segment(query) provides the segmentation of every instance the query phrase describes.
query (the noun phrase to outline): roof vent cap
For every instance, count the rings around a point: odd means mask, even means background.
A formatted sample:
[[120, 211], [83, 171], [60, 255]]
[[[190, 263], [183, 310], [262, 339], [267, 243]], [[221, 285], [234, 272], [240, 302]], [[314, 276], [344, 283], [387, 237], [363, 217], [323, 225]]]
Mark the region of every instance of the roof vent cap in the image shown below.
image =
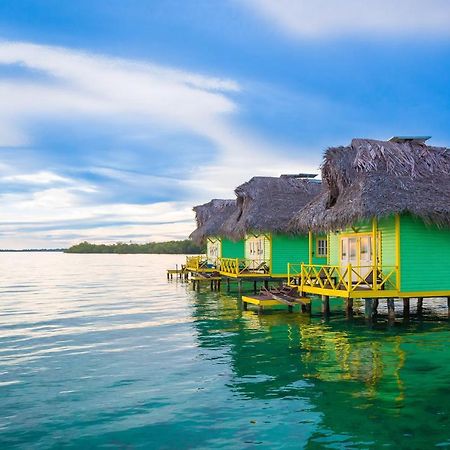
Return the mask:
[[312, 179], [317, 177], [317, 174], [304, 173], [300, 173], [298, 174], [284, 174], [280, 175], [280, 177], [284, 178], [288, 178], [307, 179]]
[[425, 144], [425, 142], [431, 138], [431, 136], [394, 136], [389, 139], [389, 142], [400, 143], [410, 143]]

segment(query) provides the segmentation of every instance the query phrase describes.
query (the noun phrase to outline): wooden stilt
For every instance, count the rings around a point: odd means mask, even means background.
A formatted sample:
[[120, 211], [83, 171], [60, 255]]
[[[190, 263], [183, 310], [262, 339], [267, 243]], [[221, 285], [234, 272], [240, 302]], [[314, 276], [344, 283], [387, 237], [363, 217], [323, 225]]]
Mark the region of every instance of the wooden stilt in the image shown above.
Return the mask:
[[373, 299], [373, 310], [372, 315], [375, 316], [378, 314], [379, 299]]
[[408, 298], [403, 298], [403, 317], [404, 317], [408, 318], [410, 315], [410, 299]]
[[227, 278], [227, 292], [230, 292], [230, 278]]
[[330, 313], [329, 296], [323, 295], [322, 296], [322, 313], [325, 315], [329, 315]]
[[388, 300], [387, 298], [388, 316], [389, 320], [395, 320], [395, 309], [394, 300], [393, 298], [389, 298]]
[[257, 281], [255, 281], [253, 282], [254, 288], [254, 292], [256, 295], [257, 289]]
[[248, 303], [247, 302], [243, 302], [243, 308], [246, 312], [248, 309]]
[[269, 288], [269, 284], [268, 280], [264, 280], [264, 286], [267, 290]]
[[365, 315], [366, 319], [372, 319], [373, 313], [373, 303], [374, 303], [372, 298], [366, 298], [365, 301]]
[[353, 315], [353, 299], [351, 298], [346, 298], [345, 301], [346, 316], [348, 317], [352, 317]]
[[417, 298], [417, 314], [418, 316], [422, 316], [423, 312], [423, 298], [419, 298], [421, 297]]

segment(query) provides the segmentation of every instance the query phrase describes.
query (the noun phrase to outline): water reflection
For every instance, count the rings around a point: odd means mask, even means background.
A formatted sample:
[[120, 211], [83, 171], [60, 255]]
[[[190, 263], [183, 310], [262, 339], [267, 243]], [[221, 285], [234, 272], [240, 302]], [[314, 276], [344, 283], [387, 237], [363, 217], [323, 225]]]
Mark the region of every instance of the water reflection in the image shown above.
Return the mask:
[[313, 411], [320, 413], [320, 425], [308, 440], [307, 449], [323, 446], [378, 448], [383, 445], [404, 448], [425, 448], [436, 445], [448, 445], [449, 390], [446, 378], [449, 374], [450, 352], [447, 344], [450, 330], [447, 322], [411, 322], [405, 325], [398, 323], [393, 327], [384, 322], [369, 326], [363, 318], [356, 318], [351, 322], [338, 315], [329, 321], [296, 314], [277, 313], [258, 315], [251, 311], [242, 311], [237, 298], [225, 295], [196, 294], [193, 312], [200, 346], [223, 349], [229, 355], [233, 374], [228, 388], [246, 399], [303, 399]]

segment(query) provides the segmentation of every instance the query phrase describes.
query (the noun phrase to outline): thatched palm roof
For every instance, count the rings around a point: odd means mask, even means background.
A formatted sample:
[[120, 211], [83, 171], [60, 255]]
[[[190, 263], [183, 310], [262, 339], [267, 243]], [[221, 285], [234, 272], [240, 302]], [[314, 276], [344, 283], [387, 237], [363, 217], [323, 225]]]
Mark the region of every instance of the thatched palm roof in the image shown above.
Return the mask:
[[426, 223], [433, 223], [439, 226], [450, 226], [450, 153], [447, 149], [429, 146], [419, 142], [390, 142], [364, 139], [353, 139], [350, 146], [330, 148], [326, 151], [322, 168], [322, 177], [324, 184], [323, 192], [294, 217], [290, 224], [290, 230], [301, 233], [309, 230], [317, 232], [338, 230], [362, 220], [386, 216], [397, 213], [408, 213], [421, 218]]
[[189, 237], [195, 242], [199, 244], [204, 242], [207, 237], [218, 237], [225, 236], [222, 229], [225, 221], [237, 208], [236, 204], [236, 200], [230, 200], [214, 199], [209, 202], [201, 205], [195, 206], [193, 209], [196, 214], [197, 229]]
[[321, 191], [321, 183], [317, 181], [296, 178], [291, 176], [282, 176], [278, 177], [255, 177], [238, 187], [235, 191], [237, 198], [237, 208], [225, 223], [222, 230], [233, 239], [242, 239], [248, 232], [261, 233], [267, 232], [276, 233], [287, 233], [287, 225], [291, 218], [308, 202]]

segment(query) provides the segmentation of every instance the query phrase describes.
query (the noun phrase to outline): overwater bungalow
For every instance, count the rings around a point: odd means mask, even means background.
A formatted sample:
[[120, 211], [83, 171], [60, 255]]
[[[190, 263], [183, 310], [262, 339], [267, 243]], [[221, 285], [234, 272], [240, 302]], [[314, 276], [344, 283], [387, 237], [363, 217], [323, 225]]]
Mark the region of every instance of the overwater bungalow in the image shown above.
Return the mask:
[[237, 196], [236, 208], [224, 224], [222, 229], [225, 234], [236, 242], [243, 242], [242, 250], [244, 254], [240, 257], [227, 257], [224, 253], [220, 259], [220, 271], [222, 275], [233, 278], [287, 278], [287, 263], [298, 258], [302, 261], [317, 264], [326, 260], [326, 237], [319, 235], [310, 243], [314, 248], [310, 262], [308, 258], [308, 238], [304, 236], [294, 236], [287, 231], [288, 224], [295, 214], [320, 192], [321, 184], [318, 180], [314, 180], [315, 175], [302, 174], [298, 175], [286, 175], [278, 177], [254, 177], [234, 190]]
[[188, 270], [194, 271], [199, 273], [206, 272], [216, 272], [219, 270], [218, 265], [220, 258], [244, 258], [244, 240], [232, 240], [227, 237], [223, 230], [223, 224], [237, 209], [236, 200], [231, 200], [213, 199], [210, 202], [193, 207], [196, 217], [197, 229], [189, 237], [199, 245], [206, 243], [206, 257], [199, 256], [187, 257], [186, 266]]
[[[349, 146], [332, 148], [326, 151], [322, 168], [323, 191], [293, 218], [290, 224], [290, 230], [300, 233], [327, 235], [328, 247], [327, 259], [322, 262], [302, 263], [303, 255], [298, 258], [298, 263], [289, 265], [291, 285], [298, 284], [299, 290], [305, 294], [315, 294], [348, 298], [350, 304], [352, 298], [403, 298], [408, 312], [410, 297], [419, 298], [419, 308], [424, 297], [450, 297], [450, 153], [447, 148], [433, 147], [425, 144], [427, 138], [397, 137], [386, 142], [366, 139], [354, 139]], [[388, 306], [393, 315], [393, 300], [388, 300]]]

